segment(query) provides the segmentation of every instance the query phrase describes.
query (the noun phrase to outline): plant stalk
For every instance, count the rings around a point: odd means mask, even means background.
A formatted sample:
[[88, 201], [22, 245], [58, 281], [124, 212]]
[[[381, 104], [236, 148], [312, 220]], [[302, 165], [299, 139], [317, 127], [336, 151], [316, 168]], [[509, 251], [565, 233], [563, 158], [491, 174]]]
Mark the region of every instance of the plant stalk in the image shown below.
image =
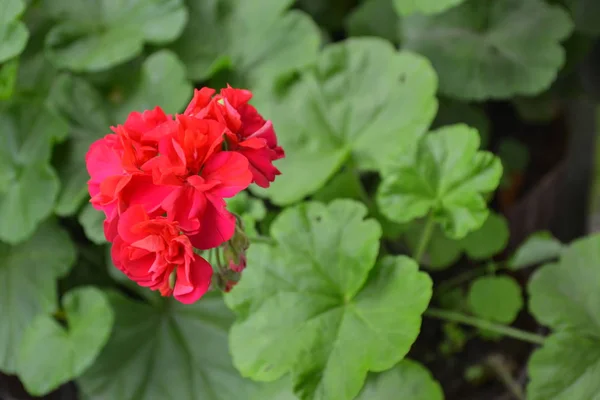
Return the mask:
[[418, 244], [417, 249], [414, 255], [414, 259], [420, 264], [423, 256], [425, 252], [430, 241], [435, 223], [432, 211], [427, 216], [424, 229], [422, 233]]
[[504, 325], [495, 323], [475, 317], [469, 316], [461, 313], [434, 308], [429, 308], [423, 315], [442, 320], [454, 322], [471, 326], [481, 329], [492, 331], [499, 334], [530, 343], [540, 345], [544, 343], [545, 337], [540, 335]]

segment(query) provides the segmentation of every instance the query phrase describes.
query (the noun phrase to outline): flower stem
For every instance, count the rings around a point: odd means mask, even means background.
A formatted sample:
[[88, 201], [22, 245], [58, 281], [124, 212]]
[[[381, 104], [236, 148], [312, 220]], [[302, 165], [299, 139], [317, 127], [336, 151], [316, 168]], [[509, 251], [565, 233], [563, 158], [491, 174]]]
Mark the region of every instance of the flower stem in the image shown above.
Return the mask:
[[414, 259], [420, 264], [422, 258], [426, 250], [432, 235], [435, 223], [432, 212], [430, 212], [427, 217], [425, 224], [425, 226], [423, 230], [418, 244], [417, 249], [414, 255]]
[[471, 326], [481, 329], [492, 331], [502, 335], [523, 341], [535, 344], [543, 344], [545, 340], [544, 336], [511, 327], [506, 325], [498, 324], [472, 316], [465, 315], [461, 313], [433, 308], [429, 308], [423, 315], [442, 320], [454, 322]]

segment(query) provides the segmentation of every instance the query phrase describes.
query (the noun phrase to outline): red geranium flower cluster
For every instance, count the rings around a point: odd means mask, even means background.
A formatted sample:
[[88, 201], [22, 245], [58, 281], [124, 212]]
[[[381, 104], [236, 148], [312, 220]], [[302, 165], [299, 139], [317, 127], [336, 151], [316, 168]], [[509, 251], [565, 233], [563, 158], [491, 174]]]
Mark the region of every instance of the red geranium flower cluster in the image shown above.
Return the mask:
[[[193, 249], [205, 250], [222, 246], [231, 251], [234, 236], [239, 230], [236, 217], [227, 210], [225, 198], [232, 197], [253, 183], [266, 188], [280, 173], [272, 162], [285, 156], [278, 142], [271, 122], [265, 120], [249, 102], [252, 96], [250, 91], [228, 87], [216, 95], [214, 89], [204, 88], [196, 91], [192, 100], [182, 115], [168, 116], [158, 107], [149, 111], [131, 113], [123, 125], [111, 128], [113, 132], [92, 144], [86, 158], [87, 168], [91, 178], [88, 182], [92, 205], [106, 214], [104, 229], [107, 240], [112, 243], [112, 258], [115, 266], [140, 285], [160, 291], [163, 296], [173, 295], [180, 302], [188, 304], [196, 301], [208, 290], [213, 272], [212, 266]], [[231, 263], [231, 269], [237, 272], [246, 264], [244, 254], [236, 254], [237, 263]]]

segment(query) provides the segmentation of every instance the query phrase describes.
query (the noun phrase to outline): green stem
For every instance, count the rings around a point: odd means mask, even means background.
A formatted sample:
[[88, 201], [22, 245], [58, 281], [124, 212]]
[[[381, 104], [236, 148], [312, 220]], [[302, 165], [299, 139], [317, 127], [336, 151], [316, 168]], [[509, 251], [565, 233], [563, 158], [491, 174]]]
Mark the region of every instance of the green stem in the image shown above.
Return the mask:
[[420, 264], [422, 258], [426, 250], [432, 235], [435, 223], [433, 213], [430, 212], [427, 217], [424, 229], [422, 233], [418, 244], [417, 249], [414, 255], [414, 259]]
[[534, 344], [543, 344], [545, 340], [544, 336], [503, 325], [494, 323], [489, 321], [455, 312], [433, 308], [429, 308], [424, 314], [424, 315], [442, 320], [459, 323], [495, 332], [499, 334]]

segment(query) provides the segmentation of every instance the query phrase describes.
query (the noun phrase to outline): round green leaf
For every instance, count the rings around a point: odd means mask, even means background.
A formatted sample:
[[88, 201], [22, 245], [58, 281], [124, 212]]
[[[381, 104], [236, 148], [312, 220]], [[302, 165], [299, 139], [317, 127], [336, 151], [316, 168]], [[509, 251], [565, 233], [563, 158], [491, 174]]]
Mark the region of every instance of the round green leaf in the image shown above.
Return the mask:
[[95, 209], [91, 204], [87, 204], [82, 210], [78, 218], [79, 223], [81, 224], [84, 230], [86, 237], [96, 244], [100, 245], [106, 243], [106, 239], [104, 233], [103, 223], [105, 219], [105, 216], [103, 212]]
[[186, 78], [185, 66], [172, 51], [160, 50], [148, 57], [143, 63], [138, 81], [129, 93], [125, 93], [125, 101], [116, 108], [116, 121], [120, 123], [124, 122], [131, 111], [141, 112], [159, 106], [168, 114], [181, 112], [191, 97], [193, 90], [191, 83]]
[[100, 71], [132, 59], [142, 52], [144, 43], [161, 44], [171, 42], [181, 34], [187, 20], [187, 12], [182, 0], [98, 0], [91, 3], [85, 0], [56, 0], [45, 6], [50, 14], [61, 21], [53, 27], [46, 37], [46, 48], [48, 56], [57, 67], [70, 69], [76, 71]]
[[417, 13], [420, 14], [432, 14], [439, 13], [453, 7], [454, 7], [466, 0], [393, 0], [396, 11], [403, 16]]
[[[491, 212], [483, 225], [477, 230], [473, 231], [460, 240], [449, 239], [437, 225], [434, 229], [429, 242], [423, 264], [431, 269], [441, 270], [450, 266], [458, 260], [463, 252], [466, 252], [469, 258], [473, 260], [484, 260], [490, 258], [503, 250], [508, 243], [509, 235], [508, 225], [506, 219], [502, 216]], [[406, 241], [412, 250], [416, 251], [423, 231], [424, 225], [420, 220], [418, 223], [412, 223], [411, 227], [405, 236]]]
[[227, 331], [231, 322], [231, 314], [224, 305], [220, 295], [216, 293], [209, 293], [194, 305], [183, 305], [173, 300], [159, 301], [155, 307], [129, 299], [119, 294], [110, 292], [108, 297], [115, 314], [115, 322], [112, 335], [93, 366], [78, 379], [79, 387], [87, 399], [145, 400], [150, 399], [172, 400], [189, 399], [217, 400], [248, 399], [255, 386], [251, 382], [243, 380], [232, 366], [227, 346]]
[[[455, 263], [460, 257], [463, 251], [463, 247], [460, 240], [452, 240], [446, 236], [439, 226], [435, 226], [429, 241], [426, 253], [421, 263], [428, 268], [434, 270], [443, 270]], [[413, 253], [417, 250], [425, 225], [421, 220], [410, 224], [410, 227], [404, 236], [407, 243]]]
[[466, 234], [479, 228], [487, 219], [489, 212], [483, 195], [496, 189], [502, 174], [502, 166], [499, 159], [491, 153], [478, 150], [480, 144], [477, 131], [461, 124], [441, 128], [427, 135], [421, 142], [414, 163], [402, 163], [387, 172], [377, 194], [377, 202], [383, 213], [392, 221], [403, 223], [426, 215], [431, 211], [448, 236], [455, 239], [463, 238]]
[[600, 291], [595, 289], [600, 279], [600, 235], [597, 234], [574, 242], [561, 252], [560, 262], [549, 264], [536, 271], [529, 284], [530, 302], [530, 310], [539, 322], [556, 330], [572, 329], [581, 334], [600, 335]]
[[36, 317], [27, 328], [24, 333], [20, 344], [17, 365], [17, 371], [20, 378], [28, 392], [33, 395], [40, 396], [49, 392], [83, 373], [94, 361], [110, 335], [113, 322], [113, 314], [105, 295], [98, 289], [91, 287], [75, 289], [64, 296], [63, 303], [67, 326], [63, 327], [51, 315], [43, 314]]
[[62, 188], [54, 211], [60, 216], [69, 216], [77, 212], [84, 200], [89, 197], [86, 183], [89, 178], [85, 163], [85, 155], [94, 141], [102, 137], [109, 132], [110, 120], [107, 116], [107, 111], [102, 97], [92, 86], [83, 79], [64, 74], [57, 77], [49, 95], [52, 106], [68, 118], [71, 135], [69, 145], [64, 156], [59, 158], [58, 171]]
[[53, 142], [64, 138], [67, 132], [67, 125], [62, 119], [42, 105], [34, 103], [0, 110], [0, 221], [0, 240], [13, 244], [19, 243], [33, 234], [40, 222], [51, 214], [59, 188], [59, 183], [55, 172], [49, 164], [50, 156]]
[[506, 324], [511, 324], [516, 318], [523, 306], [523, 297], [519, 283], [512, 278], [507, 276], [492, 276], [488, 277], [481, 277], [474, 281], [470, 288], [468, 295], [468, 302], [472, 312], [479, 317]]
[[75, 261], [75, 251], [67, 233], [52, 222], [45, 222], [29, 240], [16, 246], [12, 247], [0, 242], [0, 309], [4, 323], [0, 323], [0, 340], [3, 344], [0, 348], [0, 370], [13, 375], [16, 371], [16, 354], [24, 332], [26, 328], [37, 315], [51, 313], [57, 310], [57, 300], [56, 279], [65, 275]]
[[29, 33], [24, 23], [18, 20], [25, 9], [25, 2], [22, 0], [3, 0], [2, 9], [0, 13], [0, 64], [20, 54], [24, 49], [29, 37]]
[[561, 253], [564, 247], [562, 243], [552, 236], [551, 232], [543, 231], [535, 233], [528, 237], [526, 241], [517, 249], [507, 264], [509, 269], [516, 270], [520, 269], [551, 260], [558, 257]]
[[440, 91], [452, 97], [473, 100], [483, 100], [489, 98], [509, 98], [515, 95], [534, 95], [548, 88], [555, 79], [559, 70], [565, 62], [565, 52], [559, 43], [572, 32], [572, 23], [567, 13], [558, 6], [552, 6], [541, 0], [469, 0], [459, 6], [435, 16], [413, 15], [403, 20], [403, 34], [405, 47], [427, 56], [433, 64], [440, 77]]
[[356, 400], [402, 399], [411, 400], [444, 400], [443, 392], [439, 383], [433, 379], [430, 372], [423, 365], [411, 360], [405, 359], [391, 369], [382, 373], [376, 374], [371, 374], [364, 387]]
[[507, 245], [509, 240], [510, 234], [507, 220], [501, 214], [490, 213], [488, 217], [480, 229], [467, 235], [461, 242], [469, 258], [476, 260], [484, 260], [489, 258], [502, 251]]
[[226, 298], [227, 303], [236, 313], [238, 318], [231, 331], [230, 340], [234, 363], [243, 375], [257, 380], [272, 381], [291, 371], [296, 394], [302, 399], [351, 399], [359, 393], [368, 371], [383, 371], [393, 366], [405, 356], [420, 331], [421, 316], [431, 297], [431, 280], [411, 259], [404, 257], [386, 257], [375, 266], [381, 229], [374, 220], [362, 220], [367, 212], [365, 206], [350, 200], [337, 200], [326, 206], [320, 203], [307, 203], [285, 210], [273, 224], [271, 230], [277, 246], [253, 245], [248, 253], [248, 267], [239, 283]]
[[273, 202], [279, 205], [291, 204], [320, 189], [346, 161], [352, 158], [355, 168], [366, 170], [377, 170], [396, 158], [410, 156], [435, 115], [437, 104], [435, 97], [436, 76], [426, 59], [407, 52], [397, 52], [389, 42], [373, 38], [348, 39], [347, 41], [327, 46], [321, 54], [316, 67], [307, 71], [280, 96], [276, 95], [269, 99], [256, 99], [257, 107], [265, 116], [272, 119], [283, 149], [294, 149], [286, 154], [286, 158], [277, 162], [278, 167], [286, 178], [276, 180], [267, 191], [259, 191], [270, 197]]
[[529, 363], [530, 381], [528, 388], [528, 398], [535, 400], [578, 400], [597, 399], [600, 392], [600, 382], [597, 378], [600, 367], [600, 294], [597, 288], [600, 277], [600, 235], [596, 234], [576, 241], [561, 252], [559, 262], [548, 264], [536, 271], [530, 281], [528, 289], [530, 296], [529, 309], [539, 322], [556, 330], [545, 342], [542, 348], [535, 352]]
[[190, 21], [180, 38], [173, 47], [187, 67], [189, 78], [195, 81], [205, 80], [221, 70], [228, 68], [233, 69], [237, 75], [243, 78], [244, 86], [252, 86], [262, 79], [273, 80], [280, 76], [313, 64], [317, 56], [320, 43], [320, 34], [318, 28], [309, 16], [297, 10], [287, 11], [293, 0], [255, 0], [251, 2], [244, 0], [211, 0], [189, 2]]
[[400, 26], [400, 20], [394, 11], [393, 4], [393, 0], [365, 0], [355, 8], [355, 10], [347, 17], [345, 25], [349, 36], [372, 36], [381, 37], [394, 42], [398, 42], [401, 33]]
[[600, 367], [600, 340], [598, 336], [590, 337], [581, 336], [575, 333], [561, 332], [551, 335], [545, 342], [542, 348], [534, 352], [528, 364], [528, 368], [530, 380], [527, 389], [527, 399], [532, 400], [600, 400], [600, 380], [598, 380], [598, 371]]

